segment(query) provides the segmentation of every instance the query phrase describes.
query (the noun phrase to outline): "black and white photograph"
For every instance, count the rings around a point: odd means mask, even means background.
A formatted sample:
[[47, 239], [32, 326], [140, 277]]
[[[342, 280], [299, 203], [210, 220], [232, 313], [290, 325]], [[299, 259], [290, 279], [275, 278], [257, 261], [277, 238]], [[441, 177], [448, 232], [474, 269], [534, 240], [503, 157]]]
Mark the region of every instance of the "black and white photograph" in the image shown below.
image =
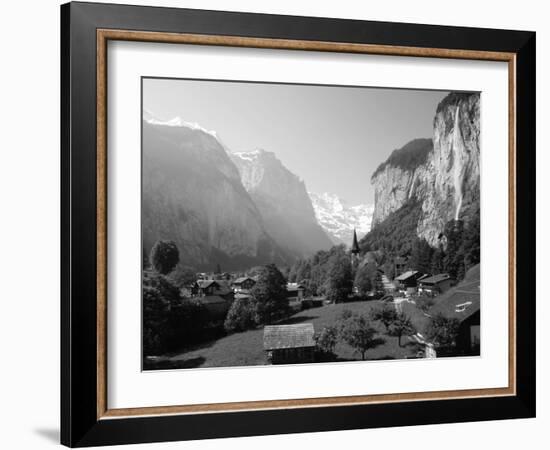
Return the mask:
[[149, 370], [475, 356], [480, 353], [480, 93], [463, 92], [157, 78], [142, 78], [142, 302], [143, 370]]

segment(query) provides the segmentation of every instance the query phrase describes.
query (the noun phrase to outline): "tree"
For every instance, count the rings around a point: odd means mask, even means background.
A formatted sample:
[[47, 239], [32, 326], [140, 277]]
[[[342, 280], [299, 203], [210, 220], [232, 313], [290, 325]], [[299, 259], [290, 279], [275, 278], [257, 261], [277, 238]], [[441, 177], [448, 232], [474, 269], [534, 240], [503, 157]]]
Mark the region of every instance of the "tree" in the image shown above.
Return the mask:
[[368, 264], [358, 267], [355, 277], [354, 285], [360, 295], [366, 295], [373, 290], [373, 285], [372, 281], [371, 276], [368, 269]]
[[181, 288], [188, 285], [196, 280], [196, 273], [191, 267], [185, 266], [180, 263], [178, 263], [174, 269], [166, 277], [178, 287]]
[[474, 265], [479, 264], [480, 260], [480, 215], [479, 204], [471, 216], [464, 231], [463, 241], [465, 270], [467, 270]]
[[221, 274], [222, 273], [220, 264], [218, 262], [216, 265], [216, 269], [215, 273], [217, 274]]
[[165, 275], [171, 272], [175, 268], [179, 261], [179, 252], [175, 242], [160, 240], [155, 243], [150, 254], [150, 261], [154, 269], [161, 274]]
[[445, 317], [441, 314], [437, 314], [436, 316], [432, 317], [426, 333], [429, 340], [431, 340], [439, 353], [446, 355], [452, 355], [456, 348], [456, 340], [458, 335], [460, 323], [458, 319]]
[[341, 338], [349, 345], [361, 354], [361, 359], [365, 361], [366, 352], [380, 344], [380, 339], [376, 339], [376, 330], [370, 323], [368, 318], [363, 315], [353, 314], [342, 320], [341, 321], [339, 328]]
[[428, 243], [425, 239], [421, 239], [417, 238], [417, 239], [413, 241], [409, 263], [412, 269], [417, 270], [424, 273], [429, 273], [431, 270], [432, 257], [434, 250]]
[[353, 284], [352, 270], [350, 258], [346, 255], [334, 255], [331, 259], [330, 267], [328, 275], [327, 298], [335, 302], [335, 303], [345, 301], [352, 292]]
[[384, 303], [381, 307], [371, 309], [370, 316], [372, 320], [381, 322], [384, 326], [387, 332], [389, 330], [390, 326], [397, 318], [398, 314], [393, 305]]
[[289, 313], [289, 304], [287, 296], [286, 281], [283, 275], [274, 264], [268, 264], [259, 271], [259, 277], [251, 292], [252, 297], [258, 302], [258, 315], [261, 323], [269, 324], [276, 319]]
[[161, 353], [166, 350], [166, 343], [170, 333], [168, 325], [169, 318], [169, 314], [173, 306], [177, 305], [180, 299], [179, 294], [179, 289], [170, 282], [165, 276], [158, 274], [154, 274], [143, 279], [143, 290], [142, 294], [143, 310], [143, 350], [144, 356], [148, 356]]
[[442, 245], [441, 245], [433, 251], [430, 267], [431, 267], [431, 273], [436, 274], [441, 273], [445, 271], [445, 267], [444, 263], [445, 255]]
[[465, 273], [464, 258], [464, 254], [462, 246], [463, 242], [464, 222], [461, 220], [452, 220], [447, 223], [445, 227], [444, 232], [447, 242], [446, 251], [443, 260], [445, 271], [449, 273], [454, 278], [458, 280], [463, 278]]
[[252, 298], [245, 297], [235, 299], [229, 310], [224, 323], [225, 330], [231, 332], [238, 331], [244, 331], [256, 327], [259, 321], [258, 312], [258, 304], [256, 300]]
[[389, 335], [398, 337], [398, 344], [400, 348], [402, 346], [401, 339], [403, 335], [410, 335], [416, 332], [416, 331], [409, 318], [403, 312], [398, 312], [390, 324], [387, 330]]
[[322, 330], [315, 335], [315, 339], [318, 349], [322, 352], [326, 354], [334, 354], [334, 349], [336, 345], [338, 338], [338, 330], [336, 326], [325, 326]]
[[144, 356], [149, 356], [158, 354], [162, 352], [164, 345], [164, 334], [166, 330], [165, 326], [168, 319], [167, 313], [170, 308], [170, 302], [163, 298], [158, 289], [151, 286], [144, 286], [142, 299], [143, 303], [143, 352]]

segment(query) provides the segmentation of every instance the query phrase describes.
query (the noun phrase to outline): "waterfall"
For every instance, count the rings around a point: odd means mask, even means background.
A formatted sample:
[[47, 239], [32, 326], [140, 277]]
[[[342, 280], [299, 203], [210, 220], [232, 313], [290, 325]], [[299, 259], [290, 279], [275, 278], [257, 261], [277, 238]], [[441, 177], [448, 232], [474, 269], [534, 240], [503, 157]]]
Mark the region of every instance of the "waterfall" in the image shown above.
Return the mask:
[[461, 168], [459, 164], [459, 155], [462, 142], [462, 138], [459, 125], [459, 106], [457, 106], [455, 113], [454, 127], [453, 132], [452, 141], [453, 163], [453, 177], [455, 192], [455, 202], [456, 206], [455, 217], [455, 221], [458, 220], [463, 198]]

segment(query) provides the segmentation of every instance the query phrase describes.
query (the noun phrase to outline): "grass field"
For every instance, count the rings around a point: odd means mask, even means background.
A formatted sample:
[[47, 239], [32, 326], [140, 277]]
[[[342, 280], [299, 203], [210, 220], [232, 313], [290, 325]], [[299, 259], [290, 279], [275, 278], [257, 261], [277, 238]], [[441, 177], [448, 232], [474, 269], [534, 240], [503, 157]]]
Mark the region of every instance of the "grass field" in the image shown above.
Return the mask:
[[[267, 361], [263, 347], [263, 327], [245, 332], [232, 334], [210, 342], [205, 343], [190, 349], [161, 357], [155, 366], [158, 368], [228, 367], [233, 366], [265, 365]], [[299, 312], [280, 324], [313, 323], [316, 332], [321, 330], [325, 326], [335, 324], [345, 309], [359, 313], [368, 313], [372, 308], [381, 305], [376, 301], [328, 305]], [[375, 348], [368, 351], [366, 355], [367, 360], [398, 359], [414, 356], [418, 350], [415, 344], [405, 337], [402, 338], [402, 347], [398, 346], [398, 338], [385, 335], [382, 327], [378, 337], [384, 342]], [[338, 343], [335, 350], [338, 361], [360, 360], [361, 356], [345, 343]]]

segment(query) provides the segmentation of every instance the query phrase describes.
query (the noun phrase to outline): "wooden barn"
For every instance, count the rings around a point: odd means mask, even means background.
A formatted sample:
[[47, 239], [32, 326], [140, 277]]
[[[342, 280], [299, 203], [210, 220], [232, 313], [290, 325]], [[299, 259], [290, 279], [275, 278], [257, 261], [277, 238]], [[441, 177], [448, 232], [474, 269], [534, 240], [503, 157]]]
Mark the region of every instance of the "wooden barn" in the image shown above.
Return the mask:
[[285, 325], [265, 326], [264, 331], [263, 344], [269, 361], [273, 364], [285, 364], [308, 363], [314, 362], [314, 355], [315, 345], [313, 324], [308, 323], [303, 324]]
[[451, 287], [453, 280], [448, 274], [444, 273], [445, 274], [438, 274], [433, 276], [422, 278], [418, 281], [418, 293], [425, 293], [433, 296], [441, 294], [447, 291]]

